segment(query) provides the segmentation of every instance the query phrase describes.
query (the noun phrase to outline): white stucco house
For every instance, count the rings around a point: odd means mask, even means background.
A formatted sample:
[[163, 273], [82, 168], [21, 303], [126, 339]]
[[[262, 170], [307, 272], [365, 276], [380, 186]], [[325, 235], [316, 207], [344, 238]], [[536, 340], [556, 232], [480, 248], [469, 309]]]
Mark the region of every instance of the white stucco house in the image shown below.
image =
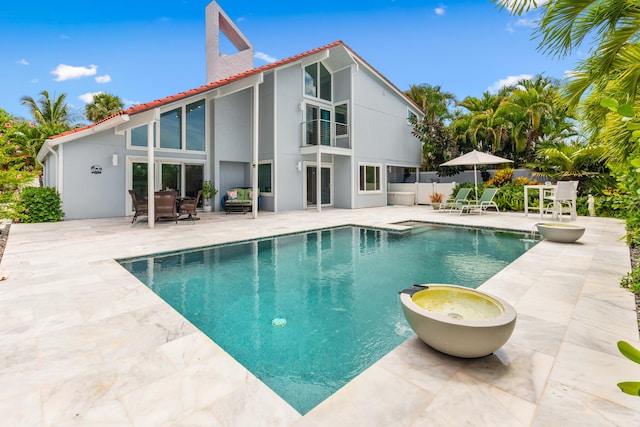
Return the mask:
[[[344, 43], [339, 41], [257, 68], [253, 68], [253, 47], [216, 3], [212, 2], [206, 9], [207, 35], [207, 84], [166, 98], [132, 107], [100, 122], [67, 132], [48, 139], [38, 154], [38, 159], [44, 166], [44, 186], [55, 187], [61, 195], [66, 220], [133, 215], [129, 188], [143, 196], [167, 188], [177, 189], [182, 196], [195, 196], [204, 181], [211, 181], [219, 191], [213, 203], [215, 211], [220, 209], [220, 198], [231, 187], [251, 187], [260, 194], [260, 209], [271, 211], [335, 208], [352, 209], [387, 205], [387, 173], [394, 168], [419, 168], [421, 163], [421, 142], [411, 134], [408, 116], [422, 116], [420, 109], [395, 86]], [[225, 34], [238, 50], [235, 55], [219, 56], [219, 33]]]

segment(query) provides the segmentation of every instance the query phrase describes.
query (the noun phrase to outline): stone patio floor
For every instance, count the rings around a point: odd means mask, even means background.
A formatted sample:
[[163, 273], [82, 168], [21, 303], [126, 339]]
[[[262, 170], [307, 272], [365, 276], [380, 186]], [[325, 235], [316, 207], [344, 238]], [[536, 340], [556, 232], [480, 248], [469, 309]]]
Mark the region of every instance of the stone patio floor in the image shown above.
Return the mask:
[[401, 221], [426, 221], [527, 231], [532, 231], [540, 216], [511, 213], [461, 216], [434, 211], [426, 206], [390, 206], [381, 208], [274, 213], [260, 212], [256, 220], [249, 214], [202, 213], [199, 221], [166, 222], [148, 230], [145, 220], [132, 225], [129, 218], [66, 221], [61, 223], [13, 224], [0, 268], [10, 272], [9, 279], [0, 283], [0, 425], [15, 426], [463, 426], [632, 426], [640, 421], [640, 398], [623, 394], [615, 385], [621, 381], [640, 381], [640, 367], [619, 354], [615, 343], [622, 339], [638, 346], [638, 328], [633, 294], [619, 287], [620, 278], [630, 270], [629, 251], [623, 239], [625, 225], [618, 220], [579, 217], [576, 223], [586, 226], [585, 234], [575, 245], [542, 241], [479, 288], [504, 298], [516, 308], [519, 318], [512, 338], [493, 355], [468, 361], [437, 353], [413, 336], [303, 417], [122, 267], [114, 259], [346, 224], [385, 227]]

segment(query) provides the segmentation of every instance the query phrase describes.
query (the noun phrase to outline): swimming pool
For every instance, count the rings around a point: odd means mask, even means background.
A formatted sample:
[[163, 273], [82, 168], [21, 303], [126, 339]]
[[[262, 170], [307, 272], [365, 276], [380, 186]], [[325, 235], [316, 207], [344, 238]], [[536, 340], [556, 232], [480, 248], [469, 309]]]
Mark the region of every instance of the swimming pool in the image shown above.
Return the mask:
[[517, 234], [495, 231], [429, 225], [425, 224], [403, 233], [354, 227], [343, 227], [241, 243], [126, 260], [119, 260], [121, 264], [303, 415], [413, 334], [405, 320], [398, 302], [398, 291], [416, 283], [451, 283], [477, 287], [538, 242]]

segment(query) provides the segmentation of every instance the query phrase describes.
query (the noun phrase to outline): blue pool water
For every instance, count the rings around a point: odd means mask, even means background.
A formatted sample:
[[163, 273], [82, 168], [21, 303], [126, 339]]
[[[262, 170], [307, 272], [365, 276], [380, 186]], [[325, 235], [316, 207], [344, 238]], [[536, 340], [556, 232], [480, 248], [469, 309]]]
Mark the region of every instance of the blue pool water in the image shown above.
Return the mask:
[[424, 225], [404, 233], [349, 227], [337, 228], [269, 239], [127, 260], [119, 260], [121, 264], [303, 415], [413, 334], [405, 320], [399, 303], [398, 292], [414, 284], [425, 283], [452, 283], [476, 288], [538, 242], [519, 234], [463, 228]]

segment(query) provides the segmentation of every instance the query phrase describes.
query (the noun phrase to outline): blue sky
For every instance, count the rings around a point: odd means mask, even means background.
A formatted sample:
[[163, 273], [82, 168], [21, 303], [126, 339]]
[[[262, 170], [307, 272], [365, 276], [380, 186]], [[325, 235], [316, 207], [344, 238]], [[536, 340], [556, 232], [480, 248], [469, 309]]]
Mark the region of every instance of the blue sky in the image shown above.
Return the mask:
[[[531, 23], [536, 17], [535, 12], [516, 18], [487, 0], [391, 0], [302, 2], [287, 0], [266, 2], [257, 1], [218, 0], [219, 4], [253, 44], [256, 55], [255, 66], [261, 66], [341, 39], [400, 89], [405, 91], [412, 84], [426, 83], [440, 86], [460, 99], [468, 95], [481, 96], [484, 91], [497, 89], [502, 82], [541, 73], [549, 77], [562, 78], [580, 59], [579, 54], [560, 60], [545, 56], [536, 50], [537, 42], [533, 40]], [[67, 103], [81, 114], [92, 93], [105, 92], [119, 96], [127, 105], [149, 102], [206, 84], [204, 10], [210, 0], [134, 0], [124, 4], [97, 3], [84, 0], [46, 1], [10, 1], [0, 8], [0, 36], [3, 48], [0, 70], [0, 107], [17, 116], [29, 117], [28, 111], [19, 103], [24, 94], [37, 99], [43, 90], [56, 95], [67, 93]]]

